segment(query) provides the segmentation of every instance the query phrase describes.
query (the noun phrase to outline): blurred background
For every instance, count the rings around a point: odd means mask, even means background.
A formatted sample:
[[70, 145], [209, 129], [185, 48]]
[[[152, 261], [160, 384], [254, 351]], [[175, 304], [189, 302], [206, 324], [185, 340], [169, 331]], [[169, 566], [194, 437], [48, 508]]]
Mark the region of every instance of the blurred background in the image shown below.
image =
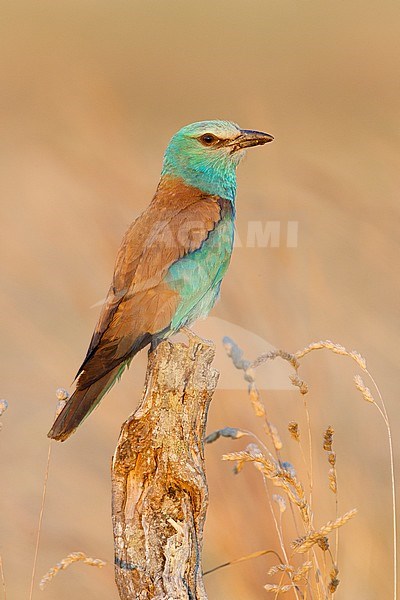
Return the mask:
[[[110, 280], [117, 248], [130, 221], [148, 205], [158, 181], [163, 152], [174, 131], [195, 120], [222, 118], [274, 134], [275, 143], [249, 152], [238, 173], [237, 246], [212, 319], [197, 328], [216, 340], [221, 382], [209, 414], [209, 431], [228, 425], [253, 430], [257, 428], [244, 383], [223, 355], [221, 335], [236, 336], [249, 359], [272, 345], [292, 352], [317, 339], [331, 339], [363, 354], [386, 399], [395, 435], [395, 450], [398, 457], [398, 397], [399, 249], [400, 5], [392, 0], [335, 2], [282, 0], [170, 2], [65, 0], [36, 2], [3, 0], [0, 25], [1, 129], [0, 143], [1, 227], [1, 394], [9, 403], [0, 435], [1, 504], [0, 545], [9, 598], [27, 598], [48, 445], [46, 434], [54, 416], [56, 387], [69, 387], [85, 353]], [[313, 426], [316, 481], [315, 517], [317, 526], [334, 517], [334, 499], [328, 488], [328, 465], [322, 449], [322, 432], [329, 424], [335, 428], [340, 513], [357, 506], [359, 515], [341, 530], [338, 600], [392, 598], [390, 482], [385, 429], [374, 407], [364, 402], [351, 381], [357, 367], [348, 359], [319, 351], [305, 359], [302, 374], [310, 386], [309, 402]], [[85, 424], [66, 444], [53, 446], [37, 572], [39, 576], [69, 552], [79, 550], [109, 562], [102, 571], [77, 564], [58, 576], [41, 595], [46, 599], [118, 599], [113, 577], [113, 546], [110, 513], [110, 462], [121, 424], [139, 402], [146, 362], [144, 352]], [[205, 448], [211, 500], [205, 534], [204, 569], [257, 550], [279, 548], [261, 478], [250, 466], [236, 477], [220, 455], [244, 448], [246, 441], [223, 440]], [[269, 556], [229, 567], [206, 578], [209, 599], [254, 599], [271, 597], [261, 586], [271, 581], [266, 572], [277, 560]], [[283, 435], [285, 458], [298, 465], [298, 446], [284, 434], [289, 420], [298, 420], [305, 435], [305, 419], [298, 391], [262, 380], [270, 417]], [[280, 235], [274, 247], [253, 230], [279, 223]], [[298, 224], [295, 244], [287, 241], [288, 221]]]

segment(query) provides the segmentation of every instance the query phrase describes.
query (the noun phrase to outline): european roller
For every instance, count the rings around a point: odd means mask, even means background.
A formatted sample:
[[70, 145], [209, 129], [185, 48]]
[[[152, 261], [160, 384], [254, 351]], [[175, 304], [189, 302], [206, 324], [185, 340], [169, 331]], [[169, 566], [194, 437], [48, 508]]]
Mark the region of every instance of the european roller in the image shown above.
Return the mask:
[[76, 389], [55, 421], [48, 437], [63, 441], [68, 438], [99, 403], [138, 352], [149, 344], [154, 348], [161, 341], [185, 327], [189, 327], [196, 319], [207, 316], [218, 298], [222, 280], [227, 270], [233, 249], [235, 217], [236, 169], [247, 148], [264, 144], [274, 140], [271, 135], [257, 131], [240, 129], [235, 123], [219, 120], [212, 120], [193, 123], [180, 129], [171, 139], [165, 152], [160, 181], [150, 205], [131, 225], [125, 235], [117, 255], [113, 279], [85, 358], [77, 374]]

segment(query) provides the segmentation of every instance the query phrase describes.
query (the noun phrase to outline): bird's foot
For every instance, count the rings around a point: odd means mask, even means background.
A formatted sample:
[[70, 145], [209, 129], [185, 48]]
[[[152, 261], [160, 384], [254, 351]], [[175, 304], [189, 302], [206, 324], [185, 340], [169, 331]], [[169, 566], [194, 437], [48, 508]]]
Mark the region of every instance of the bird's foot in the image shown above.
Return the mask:
[[212, 345], [213, 343], [209, 340], [202, 338], [199, 336], [188, 327], [184, 326], [179, 330], [187, 336], [189, 342], [189, 346], [199, 345]]

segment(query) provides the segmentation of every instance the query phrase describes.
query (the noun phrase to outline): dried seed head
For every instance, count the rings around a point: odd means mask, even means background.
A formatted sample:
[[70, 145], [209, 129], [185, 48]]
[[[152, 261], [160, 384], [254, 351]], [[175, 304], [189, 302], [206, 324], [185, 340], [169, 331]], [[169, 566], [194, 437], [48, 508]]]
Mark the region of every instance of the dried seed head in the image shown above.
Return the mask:
[[278, 430], [275, 425], [271, 424], [273, 423], [268, 423], [268, 432], [271, 435], [274, 446], [276, 450], [281, 450], [283, 446], [282, 442], [279, 435]]
[[285, 461], [283, 462], [282, 463], [282, 468], [291, 476], [289, 477], [295, 478], [296, 476], [296, 472], [294, 467], [290, 462], [286, 461]]
[[340, 582], [341, 581], [336, 578], [331, 580], [330, 581], [328, 585], [328, 589], [331, 594], [333, 594], [335, 593]]
[[357, 389], [361, 392], [364, 399], [368, 402], [373, 403], [375, 402], [371, 392], [369, 388], [365, 385], [363, 380], [360, 375], [355, 375], [354, 378], [355, 384]]
[[230, 438], [234, 439], [238, 439], [248, 434], [248, 432], [235, 428], [229, 427], [225, 427], [225, 428], [215, 431], [208, 435], [204, 440], [205, 443], [211, 443], [222, 437]]
[[267, 574], [271, 576], [276, 574], [279, 572], [293, 573], [295, 570], [293, 566], [281, 563], [270, 568]]
[[349, 354], [352, 359], [359, 365], [362, 370], [366, 371], [367, 369], [366, 363], [366, 359], [360, 354], [357, 352], [358, 351], [352, 350]]
[[274, 584], [267, 584], [263, 587], [267, 590], [265, 591], [273, 592], [276, 594], [283, 593], [287, 592], [294, 588], [293, 584], [285, 585], [281, 586]]
[[263, 458], [263, 454], [259, 446], [255, 443], [249, 443], [246, 447], [246, 452], [250, 454], [252, 457], [259, 458]]
[[68, 401], [69, 397], [69, 396], [68, 392], [64, 389], [59, 387], [56, 391], [57, 404], [55, 414], [55, 418], [57, 418]]
[[255, 381], [255, 371], [252, 367], [248, 367], [244, 372], [244, 378], [247, 382], [252, 383]]
[[294, 374], [289, 376], [291, 381], [294, 386], [298, 387], [301, 394], [304, 395], [308, 393], [308, 386], [306, 382], [300, 379], [298, 375]]
[[229, 453], [222, 456], [222, 460], [235, 461], [236, 463], [234, 470], [235, 474], [239, 473], [242, 469], [245, 462], [251, 462], [258, 468], [262, 471], [263, 464], [268, 465], [270, 470], [274, 469], [273, 465], [268, 462], [265, 458], [260, 449], [256, 444], [249, 444], [244, 451], [234, 452]]
[[295, 582], [301, 581], [302, 579], [306, 580], [309, 572], [312, 569], [313, 565], [312, 561], [308, 561], [304, 563], [294, 572], [292, 579]]
[[285, 512], [286, 508], [286, 501], [283, 496], [282, 496], [278, 494], [274, 494], [272, 495], [272, 499], [279, 507], [279, 511], [280, 509], [281, 514]]
[[87, 556], [82, 552], [73, 552], [64, 558], [47, 572], [42, 578], [39, 584], [40, 589], [43, 590], [45, 587], [60, 571], [65, 569], [73, 563], [81, 561], [85, 564], [90, 566], [94, 566], [100, 568], [106, 565], [106, 562], [99, 559], [95, 559]]
[[[0, 418], [7, 409], [8, 407], [8, 404], [6, 400], [5, 399], [1, 399], [0, 402]], [[2, 428], [2, 423], [0, 423], [0, 432]]]
[[337, 482], [336, 473], [335, 469], [330, 469], [329, 472], [329, 486], [332, 492], [336, 494], [337, 492]]
[[330, 575], [330, 581], [328, 585], [328, 589], [331, 594], [335, 593], [340, 582], [340, 581], [337, 577], [339, 571], [338, 571], [337, 567], [335, 567], [331, 570]]
[[298, 442], [300, 442], [300, 438], [299, 427], [298, 423], [294, 421], [291, 421], [288, 426], [288, 430], [292, 438], [293, 439]]
[[1, 399], [0, 402], [0, 416], [7, 410], [8, 406], [8, 404], [6, 400], [5, 399]]
[[337, 354], [350, 357], [359, 365], [361, 369], [366, 370], [366, 362], [365, 358], [361, 356], [358, 352], [354, 350], [349, 352], [346, 348], [339, 344], [336, 344], [330, 340], [325, 340], [311, 343], [310, 345], [294, 354], [294, 358], [298, 361], [299, 360], [312, 351], [324, 348], [328, 349]]
[[69, 398], [69, 394], [68, 393], [65, 389], [61, 388], [58, 388], [56, 391], [56, 396], [57, 400], [61, 401], [66, 400]]
[[328, 460], [331, 466], [334, 467], [336, 464], [336, 453], [334, 451], [330, 451], [328, 455]]
[[324, 450], [329, 451], [327, 452], [332, 452], [332, 447], [334, 430], [330, 425], [326, 430], [324, 434], [324, 441], [323, 446]]
[[296, 553], [303, 553], [309, 550], [313, 545], [317, 543], [320, 545], [320, 540], [324, 538], [332, 531], [342, 526], [356, 514], [358, 510], [354, 509], [339, 517], [334, 521], [329, 521], [317, 531], [312, 532], [306, 535], [296, 539], [292, 543], [292, 547]]
[[254, 384], [250, 384], [249, 389], [249, 394], [250, 400], [252, 404], [254, 412], [257, 417], [265, 417], [266, 413], [265, 408], [261, 400], [260, 395], [257, 389]]
[[327, 551], [329, 548], [329, 541], [327, 537], [325, 536], [321, 537], [317, 540], [318, 547], [319, 546], [323, 551]]
[[243, 468], [244, 464], [244, 462], [239, 462], [239, 460], [233, 468], [233, 472], [235, 476], [236, 475], [240, 473]]

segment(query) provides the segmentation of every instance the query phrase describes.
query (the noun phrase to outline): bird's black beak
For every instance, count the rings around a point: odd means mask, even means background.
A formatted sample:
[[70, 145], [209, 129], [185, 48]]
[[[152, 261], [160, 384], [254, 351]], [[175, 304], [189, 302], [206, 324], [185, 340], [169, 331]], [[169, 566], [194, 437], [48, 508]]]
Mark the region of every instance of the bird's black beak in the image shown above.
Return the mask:
[[233, 140], [228, 144], [232, 147], [232, 152], [237, 150], [244, 149], [254, 146], [261, 145], [271, 142], [275, 139], [272, 135], [262, 132], [250, 130], [241, 130], [239, 135]]

